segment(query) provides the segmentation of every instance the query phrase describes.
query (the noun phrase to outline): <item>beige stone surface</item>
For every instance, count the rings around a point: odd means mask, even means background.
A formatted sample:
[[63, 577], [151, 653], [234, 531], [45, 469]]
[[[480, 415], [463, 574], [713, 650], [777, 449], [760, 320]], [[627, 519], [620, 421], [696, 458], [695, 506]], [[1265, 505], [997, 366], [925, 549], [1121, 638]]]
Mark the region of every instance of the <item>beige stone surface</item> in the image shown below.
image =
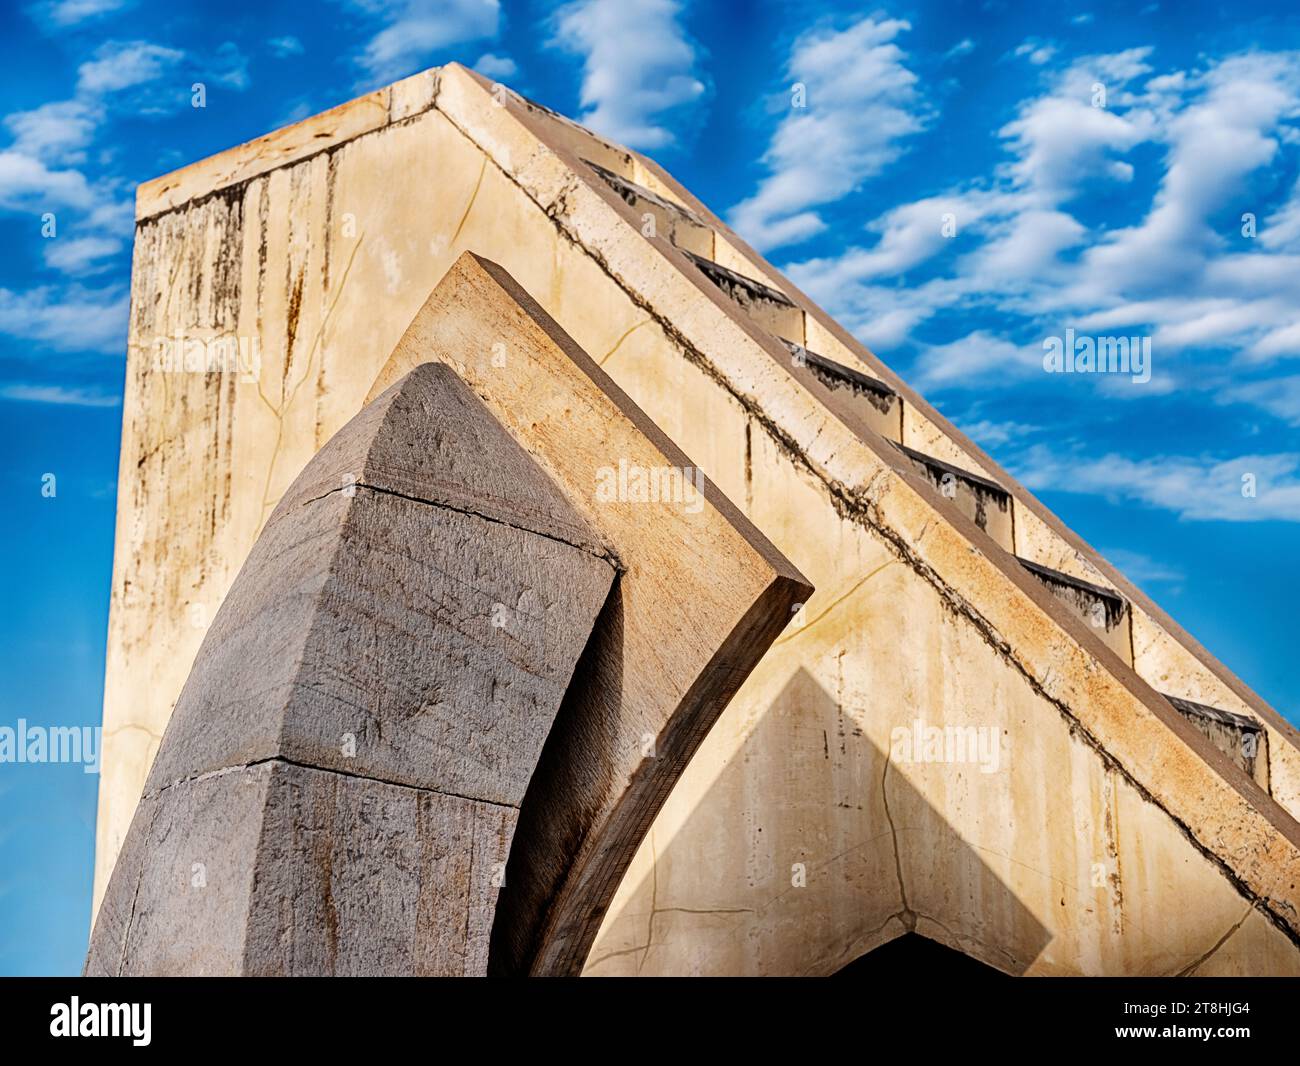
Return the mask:
[[[910, 927], [1013, 973], [1293, 973], [1300, 964], [1300, 776], [1295, 731], [1099, 556], [650, 160], [599, 140], [454, 66], [440, 70], [430, 108], [346, 140], [318, 117], [292, 136], [325, 133], [320, 152], [227, 186], [232, 160], [197, 163], [185, 181], [220, 194], [142, 218], [137, 243], [110, 643], [96, 893], [115, 857], [160, 732], [201, 637], [192, 620], [217, 603], [278, 495], [328, 435], [359, 408], [378, 371], [386, 353], [460, 251], [471, 249], [501, 263], [818, 589], [737, 694], [676, 785], [624, 879], [587, 962], [588, 973], [827, 973]], [[912, 468], [900, 453], [703, 276], [664, 235], [644, 236], [637, 211], [580, 160], [587, 159], [686, 207], [714, 229], [714, 261], [783, 290], [802, 312], [807, 347], [885, 381], [902, 396], [902, 443], [999, 483], [1011, 493], [1016, 554], [1118, 591], [1130, 604], [1134, 661], [1131, 668]], [[1269, 731], [1270, 796], [1174, 713], [1161, 692], [1240, 710]], [[148, 345], [182, 328], [195, 336], [256, 340], [263, 361], [257, 379], [150, 372]], [[964, 725], [998, 739], [999, 766], [903, 757], [906, 737]]]

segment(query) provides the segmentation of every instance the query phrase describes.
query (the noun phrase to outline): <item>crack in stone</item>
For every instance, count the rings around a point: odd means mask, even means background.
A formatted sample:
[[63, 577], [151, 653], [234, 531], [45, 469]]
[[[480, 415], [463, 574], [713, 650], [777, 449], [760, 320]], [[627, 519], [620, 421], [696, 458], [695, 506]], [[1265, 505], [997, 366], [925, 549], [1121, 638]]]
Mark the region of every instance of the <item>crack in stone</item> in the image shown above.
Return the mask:
[[906, 893], [901, 863], [901, 853], [899, 848], [897, 832], [889, 806], [887, 791], [887, 776], [891, 761], [890, 753], [886, 753], [882, 772], [881, 793], [884, 812], [889, 825], [894, 854], [896, 871], [902, 907], [899, 913], [905, 927], [909, 932], [915, 931], [916, 915], [910, 907]]
[[1227, 941], [1236, 933], [1256, 908], [1256, 904], [1252, 903], [1243, 915], [1212, 947], [1193, 962], [1173, 976], [1182, 977], [1191, 976], [1195, 970], [1207, 961], [1222, 948]]
[[130, 730], [143, 732], [151, 738], [157, 740], [161, 740], [161, 735], [151, 730], [146, 725], [128, 722], [122, 724], [111, 730], [101, 733], [105, 740], [114, 737], [122, 732]]
[[[313, 360], [321, 339], [347, 283], [356, 255], [364, 240], [362, 231], [353, 247], [338, 287], [328, 307], [322, 315], [311, 346], [308, 351], [305, 368], [301, 377], [291, 389], [287, 398], [282, 398], [280, 409], [274, 409], [276, 420], [276, 438], [267, 466], [267, 472], [262, 494], [262, 508], [264, 516], [275, 505], [267, 499], [283, 439], [284, 417], [296, 399], [298, 392], [309, 376]], [[261, 394], [260, 379], [257, 387]], [[264, 517], [261, 524], [265, 523]]]
[[451, 239], [449, 245], [454, 246], [460, 235], [477, 199], [486, 169], [488, 157], [484, 152], [479, 174], [470, 198]]
[[658, 908], [657, 903], [658, 881], [657, 852], [654, 837], [653, 824], [647, 832], [647, 838], [651, 852], [652, 893], [651, 898], [651, 907], [647, 922], [647, 938], [641, 958], [637, 961], [637, 974], [639, 977], [653, 943], [654, 918]]
[[875, 568], [858, 580], [844, 593], [829, 604], [814, 618], [797, 628], [784, 633], [773, 642], [773, 647], [805, 634], [822, 621], [860, 588], [888, 567], [899, 563], [898, 559], [890, 559], [885, 563]]
[[411, 495], [365, 482], [358, 481], [332, 489], [318, 496], [302, 501], [301, 506], [306, 506], [343, 491], [361, 488], [380, 494], [394, 497], [476, 518], [555, 542], [582, 552], [607, 563], [617, 573], [624, 573], [626, 569], [612, 549], [587, 546], [567, 540], [557, 535], [511, 522], [505, 519], [485, 514], [471, 508], [461, 507], [442, 500], [434, 500]]
[[[145, 872], [145, 857], [142, 855], [135, 888], [132, 897], [131, 907], [122, 933], [122, 944], [117, 971], [117, 976], [122, 976], [130, 942], [130, 931], [133, 925], [139, 896]], [[155, 822], [159, 812], [156, 806], [150, 814], [147, 828], [144, 835], [145, 842], [150, 840]]]
[[516, 806], [482, 797], [470, 796], [426, 785], [415, 785], [405, 782], [329, 767], [324, 767], [303, 762], [281, 755], [271, 755], [244, 763], [235, 764], [179, 778], [151, 791], [143, 791], [141, 799], [156, 799], [168, 790], [181, 785], [198, 783], [268, 764], [276, 763], [333, 775], [371, 782], [463, 800], [473, 803], [487, 804], [505, 810], [518, 811]]
[[603, 367], [607, 360], [611, 358], [628, 337], [634, 332], [644, 326], [650, 323], [653, 319], [647, 318], [636, 323], [627, 329], [605, 355], [601, 359], [597, 360], [597, 364]]

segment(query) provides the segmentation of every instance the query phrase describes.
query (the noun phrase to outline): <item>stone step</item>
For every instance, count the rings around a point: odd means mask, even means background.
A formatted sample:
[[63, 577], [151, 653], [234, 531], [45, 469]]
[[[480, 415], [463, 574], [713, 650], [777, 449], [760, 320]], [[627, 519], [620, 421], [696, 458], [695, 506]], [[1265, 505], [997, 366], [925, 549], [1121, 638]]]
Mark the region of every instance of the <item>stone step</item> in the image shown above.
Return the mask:
[[1165, 694], [1166, 698], [1179, 714], [1210, 740], [1218, 750], [1222, 752], [1267, 792], [1270, 788], [1268, 766], [1267, 735], [1262, 724], [1250, 717], [1178, 697]]
[[714, 231], [704, 220], [688, 209], [672, 202], [589, 159], [584, 159], [585, 163], [637, 213], [641, 220], [641, 231], [645, 236], [658, 235], [664, 237], [677, 247], [709, 260], [714, 256]]
[[1017, 556], [1022, 566], [1041, 581], [1057, 598], [1068, 606], [1125, 662], [1132, 666], [1131, 620], [1128, 602], [1117, 592]]
[[778, 337], [802, 339], [804, 335], [804, 312], [781, 292], [707, 258], [683, 249], [684, 254], [700, 269], [703, 274], [742, 308], [760, 325]]
[[809, 350], [799, 343], [782, 337], [781, 341], [790, 351], [796, 363], [807, 367], [821, 383], [831, 390], [840, 391], [851, 398], [855, 408], [875, 431], [895, 442], [901, 441], [902, 431], [902, 400], [892, 388], [882, 381]]
[[919, 472], [923, 473], [941, 494], [954, 502], [958, 509], [988, 534], [1001, 547], [1010, 552], [1014, 551], [1012, 499], [1010, 493], [997, 483], [896, 442], [896, 446], [908, 457]]

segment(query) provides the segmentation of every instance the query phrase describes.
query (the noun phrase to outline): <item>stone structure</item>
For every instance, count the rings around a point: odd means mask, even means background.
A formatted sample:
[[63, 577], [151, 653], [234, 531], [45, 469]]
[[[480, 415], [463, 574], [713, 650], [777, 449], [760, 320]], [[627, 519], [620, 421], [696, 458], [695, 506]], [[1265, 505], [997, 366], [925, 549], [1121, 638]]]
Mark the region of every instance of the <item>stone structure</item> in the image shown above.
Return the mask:
[[[811, 589], [744, 518], [705, 483], [698, 498], [595, 500], [589, 490], [595, 470], [624, 460], [657, 470], [690, 468], [680, 455], [500, 270], [468, 255], [430, 299], [395, 357], [417, 363], [325, 444], [281, 499], [215, 618], [169, 723], [95, 928], [86, 970], [96, 974], [475, 974], [497, 973], [577, 973], [618, 880], [676, 777], [729, 697]], [[472, 355], [504, 336], [516, 362], [489, 411], [446, 363], [422, 358]], [[596, 411], [605, 432], [592, 439], [588, 419]]]
[[[1300, 973], [1300, 749], [1296, 732], [1147, 598], [656, 165], [454, 65], [428, 72], [140, 187], [105, 715], [96, 898], [101, 898], [168, 719], [211, 618], [285, 490], [321, 446], [412, 361], [398, 342], [438, 282], [467, 250], [498, 262], [818, 590], [745, 680], [676, 783], [619, 884], [584, 966], [588, 974], [828, 974], [910, 931], [1012, 974]], [[492, 406], [489, 369], [505, 348], [442, 357]], [[230, 373], [175, 372], [178, 349], [245, 357]], [[550, 870], [544, 893], [575, 872]], [[537, 905], [564, 905], [565, 888]]]

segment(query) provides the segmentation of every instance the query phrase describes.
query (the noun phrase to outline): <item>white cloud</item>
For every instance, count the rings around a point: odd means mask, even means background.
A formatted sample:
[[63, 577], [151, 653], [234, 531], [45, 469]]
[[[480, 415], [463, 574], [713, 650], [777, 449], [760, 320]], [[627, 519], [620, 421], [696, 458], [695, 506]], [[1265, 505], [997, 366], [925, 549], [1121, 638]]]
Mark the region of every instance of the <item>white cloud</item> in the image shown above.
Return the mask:
[[474, 69], [486, 77], [496, 79], [513, 78], [518, 72], [518, 67], [514, 60], [506, 56], [501, 56], [491, 53], [484, 53], [474, 65]]
[[[1009, 465], [1020, 480], [1032, 489], [1101, 496], [1117, 503], [1135, 503], [1172, 512], [1181, 518], [1191, 520], [1244, 522], [1265, 520], [1300, 521], [1300, 454], [1288, 453], [1247, 455], [1228, 460], [1175, 456], [1135, 460], [1114, 453], [1099, 456], [1082, 444], [1071, 448], [1034, 446]], [[1255, 496], [1242, 495], [1246, 477], [1253, 477]]]
[[976, 48], [974, 41], [970, 38], [965, 38], [950, 48], [944, 55], [945, 60], [949, 60], [963, 56], [972, 52]]
[[[150, 109], [147, 86], [172, 72], [186, 57], [182, 51], [142, 41], [110, 41], [98, 46], [92, 58], [78, 67], [78, 96], [5, 116], [3, 123], [13, 142], [0, 151], [0, 209], [54, 214], [57, 235], [45, 241], [42, 250], [47, 267], [80, 276], [102, 268], [102, 260], [119, 251], [132, 230], [133, 212], [130, 194], [123, 182], [104, 176], [92, 182], [81, 169], [110, 111], [127, 106], [143, 111]], [[247, 84], [246, 61], [232, 43], [216, 49], [212, 76], [219, 82], [238, 88]], [[47, 288], [30, 293], [41, 315], [52, 299]], [[67, 237], [68, 225], [75, 225], [76, 239]], [[21, 297], [7, 291], [8, 306]], [[92, 315], [89, 336], [97, 336]]]
[[52, 385], [38, 385], [22, 383], [14, 383], [0, 386], [0, 399], [21, 402], [103, 408], [119, 406], [122, 397], [109, 395], [93, 390]]
[[78, 91], [85, 93], [102, 93], [115, 92], [156, 80], [175, 67], [184, 57], [183, 51], [143, 41], [124, 42], [111, 41], [99, 46], [94, 59], [81, 64], [78, 73]]
[[94, 291], [74, 286], [59, 290], [44, 286], [20, 292], [0, 288], [0, 332], [22, 339], [38, 341], [60, 350], [75, 351], [98, 351], [121, 355], [125, 349], [128, 307], [128, 295], [115, 289]]
[[[733, 207], [729, 219], [738, 232], [757, 247], [765, 249], [799, 242], [825, 229], [825, 222], [814, 209], [838, 200], [887, 167], [903, 152], [903, 141], [923, 128], [926, 118], [915, 75], [906, 65], [906, 56], [894, 40], [911, 27], [906, 21], [865, 18], [842, 31], [818, 29], [799, 37], [791, 50], [786, 72], [791, 84], [804, 86], [807, 107], [792, 107], [781, 121], [763, 158], [769, 171], [754, 195]], [[795, 103], [793, 88], [788, 104]]]
[[104, 181], [97, 190], [100, 199], [87, 214], [84, 221], [85, 225], [99, 232], [127, 239], [133, 235], [135, 215], [133, 189], [128, 185], [123, 188], [119, 183]]
[[952, 305], [968, 292], [972, 285], [968, 279], [941, 278], [914, 286], [862, 283], [838, 285], [836, 278], [841, 275], [838, 260], [825, 260], [790, 266], [787, 271], [793, 280], [820, 304], [828, 308], [848, 331], [863, 339], [877, 354], [908, 344], [916, 327], [933, 316], [938, 309]]
[[1019, 377], [1043, 374], [1042, 349], [1013, 343], [984, 331], [975, 331], [960, 339], [946, 344], [926, 346], [920, 354], [914, 368], [913, 376], [919, 388], [939, 388], [957, 382], [967, 385], [982, 379], [992, 379], [1003, 382]]
[[124, 10], [133, 4], [135, 0], [53, 0], [53, 2], [38, 3], [32, 10], [39, 19], [54, 28], [63, 29], [88, 20]]
[[702, 102], [707, 88], [696, 73], [697, 53], [681, 22], [682, 5], [676, 0], [579, 0], [561, 7], [555, 14], [553, 43], [585, 58], [580, 100], [583, 111], [579, 121], [614, 140], [633, 147], [653, 149], [673, 143], [675, 137], [665, 119], [677, 109]]
[[84, 160], [83, 149], [90, 143], [97, 127], [102, 120], [102, 109], [90, 102], [79, 100], [68, 100], [47, 103], [29, 111], [12, 113], [4, 119], [4, 123], [14, 137], [13, 151], [37, 159], [45, 160], [56, 158], [65, 163], [78, 163]]
[[500, 8], [499, 0], [353, 0], [353, 6], [382, 19], [386, 26], [366, 44], [360, 62], [374, 79], [386, 82], [415, 72], [425, 66], [436, 53], [452, 46], [496, 37], [499, 30]]
[[[1021, 103], [1015, 118], [1000, 130], [1010, 158], [980, 183], [890, 208], [865, 228], [878, 240], [849, 246], [837, 255], [786, 266], [797, 281], [877, 350], [908, 342], [908, 333], [956, 305], [1002, 312], [1020, 336], [1025, 328], [1150, 335], [1161, 382], [1141, 392], [1150, 396], [1177, 386], [1204, 386], [1207, 375], [1177, 374], [1178, 361], [1225, 348], [1240, 365], [1256, 369], [1279, 360], [1300, 358], [1300, 182], [1281, 206], [1264, 211], [1257, 241], [1241, 236], [1238, 218], [1252, 204], [1254, 179], [1288, 155], [1293, 166], [1300, 140], [1289, 132], [1300, 113], [1300, 52], [1253, 53], [1212, 60], [1198, 70], [1155, 73], [1150, 48], [1082, 58], [1044, 79], [1045, 90]], [[1158, 167], [1156, 191], [1135, 223], [1109, 230], [1088, 225], [1076, 212], [1097, 189], [1130, 183], [1138, 148]], [[930, 384], [952, 387], [965, 367], [977, 378], [984, 361], [947, 346], [921, 350], [921, 366]], [[938, 241], [936, 213], [951, 210], [959, 231], [955, 240]], [[1091, 106], [1098, 83], [1106, 86], [1106, 107]], [[996, 339], [985, 327], [985, 348]]]
[[1014, 55], [1018, 57], [1027, 57], [1030, 63], [1039, 66], [1046, 64], [1056, 55], [1057, 47], [1053, 43], [1030, 39], [1024, 42], [1014, 50]]
[[1239, 401], [1257, 406], [1293, 426], [1300, 427], [1300, 376], [1291, 376], [1243, 384], [1229, 389], [1223, 395], [1224, 401]]
[[268, 39], [267, 44], [275, 58], [284, 58], [303, 54], [304, 50], [303, 44], [295, 35], [287, 35]]
[[12, 210], [39, 210], [66, 206], [85, 209], [93, 205], [95, 197], [91, 187], [84, 175], [75, 170], [52, 170], [38, 160], [14, 151], [0, 151], [0, 208]]
[[58, 238], [47, 240], [44, 246], [46, 264], [71, 275], [82, 275], [103, 269], [108, 265], [102, 261], [120, 252], [123, 246], [121, 241], [112, 237], [91, 235], [77, 238]]
[[238, 90], [246, 89], [250, 83], [248, 68], [249, 60], [233, 42], [226, 42], [219, 46], [211, 61], [207, 64], [204, 73], [200, 75], [200, 81], [205, 77], [219, 85]]
[[1041, 427], [1029, 424], [1012, 421], [996, 421], [984, 419], [979, 421], [969, 422], [963, 420], [958, 422], [959, 427], [971, 439], [984, 447], [996, 447], [1041, 432]]
[[1108, 109], [1091, 106], [1088, 98], [1052, 95], [1037, 99], [1021, 111], [1020, 116], [1000, 131], [1018, 157], [1008, 170], [1018, 185], [1035, 194], [1045, 205], [1061, 204], [1098, 178], [1124, 182], [1132, 178], [1132, 166], [1109, 156], [1113, 150], [1125, 151], [1148, 137], [1149, 131], [1144, 125], [1119, 116]]
[[839, 257], [806, 261], [791, 268], [801, 285], [823, 291], [834, 290], [853, 282], [902, 273], [931, 258], [948, 245], [943, 231], [945, 215], [954, 219], [967, 217], [965, 197], [952, 196], [929, 198], [892, 209], [867, 226], [868, 230], [881, 235], [873, 248], [852, 248]]
[[1062, 252], [1086, 243], [1087, 230], [1071, 216], [1063, 211], [1030, 207], [1026, 204], [1008, 219], [1001, 220], [994, 230], [995, 236], [983, 247], [972, 254], [963, 268], [989, 286], [1004, 281], [1011, 290], [1025, 278], [1035, 278], [1040, 284], [1054, 274], [1061, 276], [1057, 261]]
[[1293, 187], [1285, 204], [1261, 221], [1257, 219], [1258, 229], [1258, 241], [1267, 249], [1278, 251], [1300, 251], [1300, 179]]

